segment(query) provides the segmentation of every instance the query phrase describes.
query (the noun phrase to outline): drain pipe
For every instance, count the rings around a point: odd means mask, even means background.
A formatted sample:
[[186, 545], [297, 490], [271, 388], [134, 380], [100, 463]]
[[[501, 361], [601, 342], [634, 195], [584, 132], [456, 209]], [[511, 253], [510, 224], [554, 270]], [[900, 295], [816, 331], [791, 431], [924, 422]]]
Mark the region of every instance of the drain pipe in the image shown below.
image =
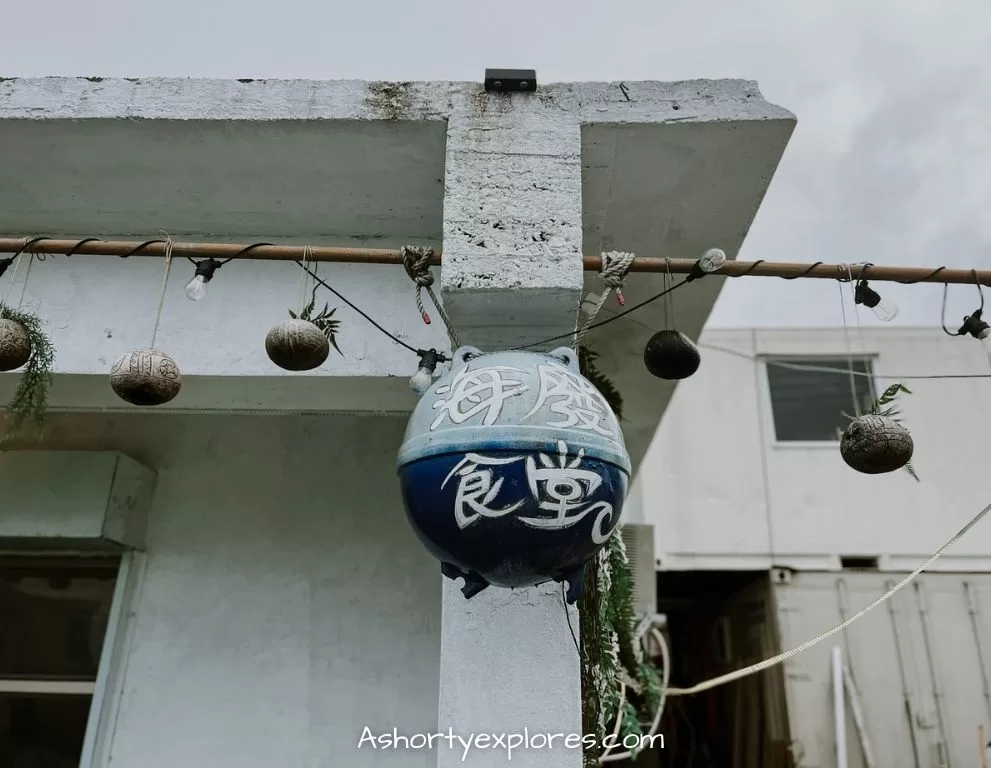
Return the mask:
[[832, 654], [832, 672], [834, 707], [835, 737], [836, 743], [836, 768], [848, 768], [847, 753], [846, 720], [843, 662], [843, 655], [841, 646], [834, 646]]

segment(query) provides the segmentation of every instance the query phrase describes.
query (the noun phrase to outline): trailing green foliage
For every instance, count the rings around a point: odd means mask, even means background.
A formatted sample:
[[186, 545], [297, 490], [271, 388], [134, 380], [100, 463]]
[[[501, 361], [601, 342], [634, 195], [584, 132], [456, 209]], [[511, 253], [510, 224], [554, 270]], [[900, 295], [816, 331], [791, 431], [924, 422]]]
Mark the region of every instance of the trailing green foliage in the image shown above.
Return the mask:
[[623, 403], [621, 395], [610, 380], [596, 367], [595, 362], [600, 355], [587, 347], [581, 345], [577, 350], [581, 372], [601, 393], [616, 415], [617, 419], [622, 420], [622, 411]]
[[0, 303], [0, 318], [18, 323], [25, 328], [31, 343], [31, 356], [21, 372], [18, 387], [6, 409], [9, 432], [17, 431], [29, 420], [39, 424], [43, 421], [48, 401], [48, 390], [52, 382], [55, 350], [49, 338], [42, 328], [42, 321], [34, 314], [14, 309]]
[[[605, 736], [611, 733], [620, 715], [619, 739], [631, 734], [644, 735], [640, 720], [653, 721], [660, 703], [662, 680], [661, 672], [643, 652], [637, 630], [641, 617], [635, 615], [633, 604], [633, 579], [621, 533], [618, 527], [603, 550], [585, 566], [584, 590], [579, 603], [581, 644], [582, 720], [585, 734], [595, 734], [595, 744], [585, 746], [584, 763], [586, 768], [599, 765], [600, 747]], [[583, 346], [578, 351], [581, 371], [597, 388], [620, 418], [622, 399], [613, 385], [593, 364], [598, 355]], [[621, 704], [620, 689], [623, 682], [627, 684], [627, 693]]]
[[298, 315], [293, 310], [288, 311], [291, 318], [311, 322], [324, 333], [330, 344], [343, 356], [336, 342], [336, 336], [340, 328], [340, 320], [332, 319], [337, 307], [328, 311], [328, 303], [318, 314], [313, 315], [315, 307], [315, 289], [314, 294], [310, 301]]

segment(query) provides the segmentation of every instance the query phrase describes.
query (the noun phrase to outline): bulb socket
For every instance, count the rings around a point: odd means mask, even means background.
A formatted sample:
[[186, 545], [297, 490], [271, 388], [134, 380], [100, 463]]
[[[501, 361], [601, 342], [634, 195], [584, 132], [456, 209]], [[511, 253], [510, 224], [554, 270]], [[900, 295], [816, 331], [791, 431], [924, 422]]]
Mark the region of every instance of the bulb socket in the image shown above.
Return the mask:
[[196, 262], [195, 275], [203, 278], [204, 283], [209, 282], [213, 277], [215, 273], [224, 263], [211, 257], [206, 259]]
[[970, 315], [965, 317], [961, 326], [958, 331], [958, 335], [970, 335], [979, 340], [987, 338], [991, 333], [991, 326], [982, 319], [982, 310], [979, 309]]
[[874, 308], [880, 303], [881, 299], [880, 295], [869, 286], [866, 280], [861, 280], [855, 288], [854, 297], [856, 304], [861, 304], [869, 308]]
[[432, 375], [435, 371], [437, 366], [441, 360], [441, 355], [433, 348], [428, 350], [418, 350], [418, 354], [420, 358], [419, 369], [428, 371]]

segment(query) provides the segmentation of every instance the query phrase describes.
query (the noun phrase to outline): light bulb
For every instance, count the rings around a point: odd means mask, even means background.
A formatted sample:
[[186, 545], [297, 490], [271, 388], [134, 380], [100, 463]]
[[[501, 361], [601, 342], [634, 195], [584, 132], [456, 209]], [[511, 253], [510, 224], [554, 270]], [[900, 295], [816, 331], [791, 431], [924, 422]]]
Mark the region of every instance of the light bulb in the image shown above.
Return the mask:
[[433, 379], [432, 371], [425, 367], [420, 367], [410, 380], [410, 384], [413, 391], [420, 395], [424, 394], [430, 387]]
[[719, 270], [725, 263], [727, 259], [725, 252], [717, 248], [713, 248], [706, 251], [698, 262], [698, 265], [702, 272], [711, 273]]
[[197, 274], [185, 285], [185, 292], [188, 299], [192, 301], [197, 301], [203, 298], [206, 293], [206, 286], [207, 280], [203, 275]]
[[884, 322], [890, 322], [898, 315], [898, 309], [895, 304], [884, 299], [880, 298], [879, 302], [875, 305], [870, 307], [875, 316], [880, 320]]
[[410, 378], [410, 386], [416, 393], [422, 395], [429, 389], [432, 383], [434, 371], [443, 357], [433, 349], [417, 351], [420, 357], [419, 367], [415, 374]]
[[884, 322], [889, 322], [897, 316], [898, 312], [897, 306], [892, 302], [885, 300], [875, 291], [869, 286], [866, 280], [862, 280], [855, 286], [854, 296], [855, 304], [861, 304], [871, 309], [877, 318]]

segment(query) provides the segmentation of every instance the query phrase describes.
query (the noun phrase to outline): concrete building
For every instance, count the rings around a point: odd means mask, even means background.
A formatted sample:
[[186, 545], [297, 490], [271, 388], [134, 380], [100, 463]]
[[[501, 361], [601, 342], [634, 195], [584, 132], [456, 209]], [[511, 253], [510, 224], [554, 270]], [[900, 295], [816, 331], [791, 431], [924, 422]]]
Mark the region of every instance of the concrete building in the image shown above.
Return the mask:
[[[463, 765], [462, 749], [358, 747], [366, 728], [373, 734], [580, 733], [579, 662], [556, 584], [517, 591], [491, 589], [467, 602], [416, 540], [403, 515], [393, 463], [415, 397], [407, 384], [417, 359], [324, 292], [342, 322], [338, 354], [311, 375], [287, 375], [266, 359], [262, 340], [299, 297], [300, 272], [292, 264], [237, 260], [220, 270], [199, 303], [182, 296], [193, 267], [179, 258], [173, 265], [155, 344], [175, 358], [185, 378], [179, 398], [151, 412], [127, 406], [108, 387], [108, 371], [119, 355], [149, 344], [165, 269], [162, 258], [76, 256], [39, 260], [0, 281], [6, 299], [43, 317], [57, 349], [56, 378], [44, 434], [8, 440], [0, 457], [0, 615], [0, 763], [123, 767]], [[486, 93], [481, 84], [93, 79], [0, 80], [0, 234], [140, 240], [168, 235], [176, 240], [388, 247], [423, 245], [444, 249], [437, 285], [463, 342], [489, 351], [571, 332], [584, 285], [598, 278], [583, 272], [581, 254], [612, 250], [694, 259], [713, 246], [736, 256], [794, 127], [793, 115], [765, 101], [750, 81], [543, 84], [535, 93]], [[673, 390], [643, 370], [642, 346], [663, 315], [653, 304], [633, 323], [614, 323], [589, 339], [627, 402], [626, 443], [638, 467]], [[422, 324], [408, 276], [397, 267], [352, 264], [320, 268], [320, 275], [383, 326], [414, 347], [448, 349], [441, 323]], [[723, 281], [706, 277], [678, 304], [684, 332], [698, 335]], [[581, 753], [559, 746], [515, 753], [514, 765], [578, 768]], [[631, 277], [625, 295], [630, 305], [660, 290], [660, 275]], [[504, 765], [506, 754], [493, 747], [468, 754], [469, 766]], [[0, 375], [0, 396], [9, 399], [18, 377]]]
[[[696, 375], [679, 384], [631, 494], [638, 498], [643, 522], [653, 526], [659, 610], [667, 616], [674, 662], [672, 684], [681, 687], [754, 663], [804, 643], [861, 610], [928, 559], [991, 500], [986, 479], [986, 442], [991, 430], [991, 364], [987, 347], [970, 337], [950, 338], [938, 328], [861, 328], [851, 322], [847, 329], [713, 329], [701, 334], [702, 365]], [[667, 742], [666, 759], [682, 760], [691, 748], [714, 755], [714, 765], [836, 767], [838, 742], [844, 745], [848, 766], [979, 766], [979, 728], [991, 739], [991, 555], [991, 521], [985, 519], [954, 544], [930, 570], [842, 633], [768, 671], [695, 697], [675, 698], [662, 726]], [[840, 458], [836, 430], [847, 424], [841, 412], [854, 413], [854, 392], [862, 404], [897, 381], [912, 391], [899, 396], [902, 418], [914, 437], [916, 482], [907, 471], [875, 476], [857, 474]], [[843, 697], [844, 715], [834, 715], [832, 648], [839, 646], [858, 695]], [[864, 732], [853, 716], [859, 704]], [[683, 716], [695, 726], [691, 740]]]

